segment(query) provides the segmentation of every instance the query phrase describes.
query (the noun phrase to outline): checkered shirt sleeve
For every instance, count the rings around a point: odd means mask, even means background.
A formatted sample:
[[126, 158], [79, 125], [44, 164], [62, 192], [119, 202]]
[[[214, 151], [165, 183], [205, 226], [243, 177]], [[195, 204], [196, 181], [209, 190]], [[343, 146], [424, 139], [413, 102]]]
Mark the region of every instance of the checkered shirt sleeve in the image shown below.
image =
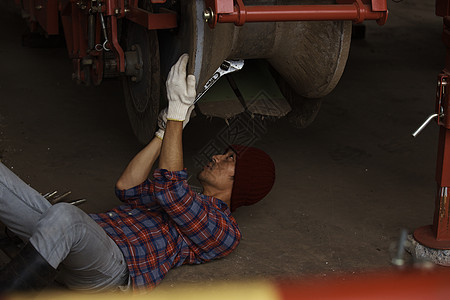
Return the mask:
[[135, 187], [124, 190], [121, 190], [116, 187], [115, 190], [116, 195], [119, 200], [134, 207], [156, 208], [160, 206], [155, 200], [153, 196], [153, 186], [152, 181], [148, 179], [143, 182]]
[[188, 244], [199, 260], [204, 262], [213, 259], [226, 256], [236, 248], [241, 238], [241, 234], [237, 224], [226, 204], [220, 200], [212, 197], [203, 197], [191, 190], [187, 182], [187, 174], [186, 169], [174, 172], [163, 169], [157, 169], [154, 173], [154, 194], [158, 203], [177, 225], [183, 236], [189, 239]]

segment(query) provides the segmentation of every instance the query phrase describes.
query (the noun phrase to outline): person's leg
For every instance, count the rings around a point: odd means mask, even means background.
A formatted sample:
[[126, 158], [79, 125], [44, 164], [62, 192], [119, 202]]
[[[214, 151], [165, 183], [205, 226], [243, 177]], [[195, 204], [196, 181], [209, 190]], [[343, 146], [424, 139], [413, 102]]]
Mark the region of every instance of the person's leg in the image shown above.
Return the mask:
[[128, 269], [122, 253], [116, 244], [94, 220], [77, 207], [66, 203], [60, 203], [49, 208], [37, 225], [36, 230], [31, 238], [30, 242], [55, 270], [59, 265], [62, 272], [60, 277], [69, 288], [80, 290], [96, 290], [109, 289], [125, 284], [128, 277]]
[[0, 162], [0, 221], [4, 223], [8, 228], [24, 240], [28, 240], [31, 236], [41, 216], [51, 205], [45, 198], [32, 188], [25, 183], [4, 165]]
[[2, 271], [0, 286], [0, 292], [9, 286], [9, 282], [18, 278], [8, 278], [18, 275], [27, 266], [28, 277], [22, 277], [18, 286], [30, 289], [39, 288], [40, 283], [32, 282], [28, 285], [27, 280], [34, 281], [41, 281], [44, 286], [45, 281], [50, 281], [53, 276], [40, 276], [46, 279], [38, 278], [32, 274], [53, 273], [58, 265], [63, 261], [61, 268], [63, 277], [69, 287], [79, 289], [101, 289], [123, 284], [127, 277], [128, 271], [120, 249], [107, 235], [100, 226], [86, 214], [74, 206], [67, 204], [60, 204], [52, 206], [44, 197], [25, 183], [0, 162], [0, 220], [11, 230], [27, 242], [34, 235], [33, 241], [23, 249], [16, 259], [9, 263]]

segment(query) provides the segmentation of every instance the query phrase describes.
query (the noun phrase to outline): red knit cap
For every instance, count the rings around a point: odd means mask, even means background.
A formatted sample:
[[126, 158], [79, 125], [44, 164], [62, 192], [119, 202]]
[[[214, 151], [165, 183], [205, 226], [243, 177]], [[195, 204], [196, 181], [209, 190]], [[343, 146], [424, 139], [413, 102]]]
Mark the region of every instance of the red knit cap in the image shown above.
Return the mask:
[[231, 197], [231, 211], [235, 211], [238, 207], [246, 205], [251, 205], [257, 202], [266, 196], [273, 186], [275, 179], [275, 167], [271, 158], [262, 150], [252, 147], [248, 147], [240, 145], [231, 145], [230, 147], [237, 155], [233, 187]]

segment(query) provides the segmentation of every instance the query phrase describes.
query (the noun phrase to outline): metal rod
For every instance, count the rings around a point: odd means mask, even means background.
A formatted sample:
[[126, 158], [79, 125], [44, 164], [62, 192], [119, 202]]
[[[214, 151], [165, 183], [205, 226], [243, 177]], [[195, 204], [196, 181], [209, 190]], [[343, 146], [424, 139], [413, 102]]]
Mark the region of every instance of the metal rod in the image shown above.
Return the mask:
[[110, 17], [111, 25], [111, 29], [112, 43], [118, 57], [117, 63], [118, 67], [118, 71], [121, 73], [125, 73], [125, 57], [124, 52], [118, 41], [118, 30], [117, 19], [114, 15]]
[[66, 197], [71, 194], [71, 191], [69, 191], [63, 194], [64, 195], [59, 196], [52, 200], [51, 201], [52, 204], [55, 204], [61, 201]]
[[428, 125], [431, 120], [439, 116], [440, 115], [436, 113], [431, 115], [430, 115], [424, 123], [411, 135], [414, 137], [415, 137]]
[[84, 199], [80, 199], [74, 200], [71, 202], [69, 202], [69, 204], [77, 206], [86, 202], [87, 200], [83, 198]]
[[42, 196], [47, 199], [48, 199], [55, 195], [56, 193], [57, 195], [57, 191], [55, 189], [55, 191], [47, 193]]
[[88, 46], [89, 50], [92, 50], [95, 46], [95, 30], [96, 32], [95, 24], [95, 16], [94, 14], [90, 14], [88, 18]]
[[[218, 14], [218, 23], [233, 23], [238, 22], [241, 17], [247, 22], [290, 21], [328, 20], [350, 20], [358, 22], [365, 20], [382, 20], [387, 18], [387, 12], [383, 11], [379, 11], [375, 12], [371, 10], [370, 6], [366, 5], [360, 7], [356, 5], [276, 5], [272, 6], [245, 6], [245, 10], [240, 10], [236, 6], [234, 12], [229, 14]], [[245, 16], [240, 16], [242, 14]]]

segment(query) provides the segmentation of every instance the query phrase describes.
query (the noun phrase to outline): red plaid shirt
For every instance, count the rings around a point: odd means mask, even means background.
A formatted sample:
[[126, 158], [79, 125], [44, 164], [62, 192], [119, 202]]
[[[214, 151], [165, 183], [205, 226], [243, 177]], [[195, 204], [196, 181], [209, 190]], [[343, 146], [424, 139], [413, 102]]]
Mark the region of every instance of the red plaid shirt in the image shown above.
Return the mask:
[[164, 277], [171, 268], [186, 264], [199, 264], [228, 255], [238, 246], [241, 234], [236, 221], [232, 216], [227, 205], [219, 199], [198, 194], [192, 191], [187, 183], [187, 174], [186, 170], [175, 172], [160, 169], [154, 171], [154, 180], [147, 180], [138, 186], [125, 190], [116, 190], [117, 197], [126, 203], [106, 213], [91, 214], [91, 216], [117, 244], [123, 253], [128, 265], [132, 286], [135, 288], [156, 286]]

